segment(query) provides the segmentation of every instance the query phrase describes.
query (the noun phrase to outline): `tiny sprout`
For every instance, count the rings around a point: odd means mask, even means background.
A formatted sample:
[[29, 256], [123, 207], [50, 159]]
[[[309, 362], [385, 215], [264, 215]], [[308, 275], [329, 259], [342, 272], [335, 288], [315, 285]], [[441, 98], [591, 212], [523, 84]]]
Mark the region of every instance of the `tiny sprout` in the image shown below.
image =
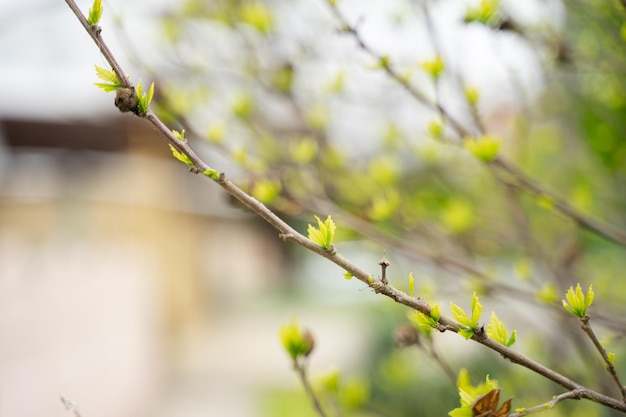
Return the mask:
[[174, 146], [170, 144], [169, 146], [173, 156], [178, 160], [186, 165], [190, 167], [194, 166], [193, 160], [192, 162], [188, 155], [183, 152], [178, 151]]
[[465, 97], [467, 101], [470, 106], [474, 107], [477, 105], [479, 98], [479, 90], [473, 87], [466, 87], [464, 90]]
[[123, 86], [119, 79], [114, 71], [110, 70], [95, 65], [96, 73], [97, 77], [106, 82], [100, 83], [93, 83], [99, 88], [101, 88], [107, 93], [115, 91]]
[[217, 170], [212, 169], [208, 169], [204, 171], [203, 170], [202, 174], [214, 180], [215, 182], [219, 178], [219, 174]]
[[501, 145], [501, 138], [492, 136], [486, 135], [478, 139], [472, 138], [466, 138], [464, 142], [465, 148], [478, 159], [487, 163], [493, 161], [498, 155]]
[[89, 11], [88, 20], [89, 25], [93, 26], [98, 24], [101, 18], [103, 11], [102, 5], [102, 1], [100, 0], [94, 0], [93, 4]]
[[307, 330], [302, 330], [295, 319], [291, 323], [283, 325], [280, 330], [279, 335], [281, 342], [283, 346], [294, 362], [301, 358], [305, 358], [310, 355], [314, 348], [315, 344], [314, 338], [311, 332]]
[[595, 296], [595, 295], [590, 284], [587, 294], [585, 295], [582, 290], [579, 282], [574, 290], [571, 286], [566, 294], [566, 300], [562, 300], [563, 307], [572, 314], [579, 318], [582, 318], [586, 316], [588, 307], [592, 304]]
[[137, 97], [138, 101], [137, 106], [137, 110], [136, 114], [143, 116], [147, 113], [148, 109], [153, 97], [154, 93], [154, 81], [150, 86], [147, 95], [143, 93], [143, 89], [141, 80], [137, 84]]
[[390, 67], [390, 57], [387, 55], [382, 55], [379, 60], [379, 64], [380, 68], [387, 69], [391, 68]]
[[318, 228], [316, 228], [310, 224], [308, 226], [308, 236], [310, 240], [319, 245], [325, 250], [329, 250], [333, 241], [336, 226], [330, 215], [326, 219], [323, 223], [318, 216], [315, 216], [318, 224]]
[[437, 56], [431, 60], [421, 62], [420, 66], [421, 66], [423, 70], [429, 74], [433, 79], [433, 80], [437, 80], [445, 70], [445, 64], [440, 55]]

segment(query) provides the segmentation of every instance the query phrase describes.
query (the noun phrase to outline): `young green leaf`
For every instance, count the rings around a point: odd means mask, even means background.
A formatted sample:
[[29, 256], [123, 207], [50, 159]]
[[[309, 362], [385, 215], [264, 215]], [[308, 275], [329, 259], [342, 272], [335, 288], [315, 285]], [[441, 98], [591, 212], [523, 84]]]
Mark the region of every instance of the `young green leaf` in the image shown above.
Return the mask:
[[571, 286], [566, 294], [566, 300], [562, 300], [563, 307], [572, 314], [579, 318], [582, 318], [586, 316], [588, 307], [592, 304], [595, 296], [591, 284], [586, 295], [583, 293], [579, 283], [578, 283], [575, 291]]
[[472, 307], [471, 328], [474, 329], [478, 328], [478, 321], [479, 321], [482, 314], [483, 307], [478, 300], [478, 298], [476, 294], [476, 292], [473, 293], [472, 302]]
[[265, 4], [258, 2], [246, 2], [241, 6], [240, 13], [240, 20], [249, 25], [263, 34], [267, 35], [272, 31], [275, 25], [273, 16]]
[[218, 171], [214, 169], [208, 169], [204, 171], [203, 170], [202, 174], [214, 180], [215, 181], [218, 179], [219, 175]]
[[280, 181], [273, 180], [266, 178], [262, 178], [255, 182], [251, 192], [252, 196], [258, 200], [266, 204], [272, 203], [280, 194], [282, 188]]
[[307, 331], [303, 331], [295, 319], [290, 323], [282, 326], [279, 332], [279, 338], [285, 349], [293, 360], [296, 361], [299, 357], [308, 356], [311, 352], [314, 346], [314, 341], [311, 334]]
[[615, 353], [613, 352], [607, 352], [607, 360], [609, 364], [614, 365], [615, 361]]
[[433, 318], [426, 315], [418, 311], [412, 311], [408, 313], [408, 318], [412, 325], [420, 331], [426, 336], [430, 336], [433, 328], [437, 328], [438, 321]]
[[487, 335], [491, 338], [500, 343], [508, 347], [512, 346], [516, 340], [516, 330], [513, 331], [510, 337], [509, 336], [506, 327], [503, 322], [499, 320], [494, 311], [492, 311], [491, 320], [487, 327]]
[[89, 11], [88, 20], [89, 25], [93, 26], [98, 24], [101, 18], [103, 11], [101, 0], [94, 0], [93, 4]]
[[385, 69], [389, 69], [390, 65], [390, 58], [388, 55], [384, 55], [380, 57], [379, 62], [379, 67]]
[[144, 116], [147, 112], [153, 96], [154, 92], [154, 81], [150, 86], [147, 95], [143, 93], [143, 88], [141, 80], [137, 84], [136, 89], [137, 93], [139, 114]]
[[170, 144], [170, 148], [172, 153], [175, 158], [183, 163], [188, 166], [194, 166], [194, 164], [190, 159], [185, 153], [180, 152]]
[[172, 132], [175, 137], [179, 140], [181, 141], [185, 141], [185, 129], [181, 129], [183, 130], [179, 132], [173, 129], [172, 128]]
[[323, 223], [318, 216], [315, 216], [318, 224], [318, 228], [316, 228], [310, 224], [308, 226], [308, 236], [310, 240], [319, 245], [326, 250], [330, 250], [329, 249], [333, 241], [336, 226], [330, 215], [329, 215]]
[[464, 19], [466, 23], [475, 22], [479, 22], [486, 25], [491, 26], [495, 24], [499, 20], [499, 16], [500, 0], [481, 0], [479, 5], [468, 10]]
[[475, 107], [477, 104], [479, 100], [480, 96], [479, 90], [473, 87], [468, 87], [464, 88], [464, 94], [466, 99], [468, 103], [471, 107]]
[[353, 274], [349, 272], [345, 272], [343, 275], [346, 280], [349, 280], [353, 278]]
[[336, 395], [339, 391], [341, 375], [340, 371], [337, 369], [332, 369], [319, 377], [316, 382], [316, 385], [318, 385], [325, 391]]
[[553, 283], [549, 282], [542, 286], [542, 288], [536, 293], [535, 297], [538, 301], [549, 304], [553, 303], [558, 301], [558, 292], [556, 287]]
[[464, 309], [457, 305], [452, 302], [450, 304], [451, 311], [453, 318], [463, 326], [467, 326], [468, 328], [471, 324], [471, 320], [470, 319], [465, 312]]
[[430, 312], [430, 316], [434, 321], [439, 322], [440, 318], [440, 312], [439, 307], [436, 303], [434, 306], [433, 305]]
[[352, 377], [346, 381], [340, 393], [340, 401], [349, 409], [356, 409], [367, 404], [370, 396], [370, 387], [367, 379], [362, 378]]
[[486, 135], [480, 138], [466, 138], [464, 141], [464, 145], [467, 150], [479, 160], [487, 163], [493, 161], [497, 156], [501, 146], [501, 139], [494, 136]]
[[412, 298], [414, 294], [414, 287], [415, 283], [414, 282], [414, 278], [412, 272], [409, 275], [409, 294]]
[[[491, 416], [501, 416], [497, 413], [491, 414], [479, 414], [474, 412], [474, 410], [477, 398], [494, 390], [497, 389], [497, 381], [491, 381], [488, 374], [486, 377], [485, 382], [474, 386], [471, 382], [468, 371], [465, 369], [461, 369], [457, 381], [457, 387], [459, 394], [461, 407], [455, 409], [448, 413], [449, 416], [454, 417]], [[502, 414], [503, 416], [509, 414]]]
[[431, 60], [423, 61], [420, 65], [424, 71], [430, 75], [432, 79], [436, 81], [441, 75], [445, 69], [445, 64], [440, 55], [438, 55]]
[[106, 92], [112, 92], [123, 86], [114, 71], [103, 68], [95, 64], [96, 73], [97, 77], [106, 82], [102, 83], [94, 83], [98, 88], [102, 88]]
[[478, 322], [480, 319], [482, 312], [482, 306], [479, 302], [475, 291], [472, 298], [472, 314], [471, 319], [461, 307], [451, 302], [450, 305], [452, 314], [455, 320], [464, 327], [459, 330], [459, 334], [463, 336], [466, 339], [471, 338], [474, 334], [478, 327]]

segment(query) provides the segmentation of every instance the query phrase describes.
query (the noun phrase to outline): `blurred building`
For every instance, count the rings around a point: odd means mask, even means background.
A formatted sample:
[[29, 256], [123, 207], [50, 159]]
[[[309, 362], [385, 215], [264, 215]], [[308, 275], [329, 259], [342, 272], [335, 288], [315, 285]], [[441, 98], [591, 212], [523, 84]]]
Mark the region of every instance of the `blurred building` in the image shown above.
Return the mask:
[[0, 416], [22, 417], [67, 415], [58, 397], [63, 396], [77, 403], [83, 417], [134, 417], [167, 414], [159, 409], [171, 369], [188, 360], [198, 330], [223, 316], [239, 302], [280, 278], [283, 261], [280, 242], [273, 232], [242, 210], [230, 205], [220, 189], [205, 178], [188, 173], [184, 166], [171, 157], [167, 146], [147, 124], [127, 117], [98, 123], [61, 123], [31, 120], [4, 120], [0, 122], [0, 276]]

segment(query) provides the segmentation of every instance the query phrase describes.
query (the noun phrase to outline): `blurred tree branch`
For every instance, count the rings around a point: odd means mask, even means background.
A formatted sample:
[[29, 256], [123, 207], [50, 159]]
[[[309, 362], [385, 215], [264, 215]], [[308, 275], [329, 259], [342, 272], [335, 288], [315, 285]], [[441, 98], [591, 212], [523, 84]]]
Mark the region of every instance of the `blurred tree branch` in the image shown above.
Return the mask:
[[[385, 277], [377, 280], [369, 273], [338, 253], [333, 245], [323, 246], [301, 234], [261, 202], [239, 187], [223, 173], [219, 173], [202, 160], [194, 151], [182, 133], [171, 131], [149, 107], [144, 114], [136, 114], [147, 120], [159, 131], [173, 151], [176, 157], [189, 165], [191, 172], [205, 175], [275, 228], [283, 240], [292, 242], [331, 261], [361, 281], [376, 293], [383, 294], [398, 303], [420, 312], [430, 318], [434, 309], [423, 300], [406, 294], [387, 283]], [[626, 413], [626, 403], [588, 388], [516, 351], [488, 337], [482, 328], [473, 330], [470, 339], [498, 353], [511, 362], [518, 364], [569, 390], [572, 394], [564, 394], [554, 403], [567, 398], [584, 398]], [[626, 237], [623, 232], [605, 224], [572, 208], [566, 201], [548, 192], [499, 155], [488, 165], [512, 177], [507, 184], [521, 188], [537, 196], [548, 196], [556, 209], [582, 227], [626, 247]], [[345, 31], [353, 35], [361, 48], [378, 60], [387, 74], [410, 92], [417, 100], [444, 115], [462, 139], [468, 134], [467, 130], [458, 122], [438, 103], [432, 103], [400, 75], [394, 68], [388, 57], [376, 55], [362, 40], [356, 28], [349, 25], [333, 3], [329, 1], [335, 14], [342, 22]], [[68, 5], [100, 49], [125, 89], [134, 87], [102, 39], [100, 26], [90, 25], [73, 0], [65, 0]], [[434, 328], [442, 332], [448, 331], [466, 333], [470, 329], [453, 319], [438, 314]], [[447, 258], [426, 254], [428, 258], [467, 272], [478, 272], [474, 268]], [[297, 369], [306, 387], [308, 386], [303, 369]], [[362, 225], [353, 217], [354, 228], [359, 229]], [[317, 412], [324, 417], [324, 412], [316, 405]]]

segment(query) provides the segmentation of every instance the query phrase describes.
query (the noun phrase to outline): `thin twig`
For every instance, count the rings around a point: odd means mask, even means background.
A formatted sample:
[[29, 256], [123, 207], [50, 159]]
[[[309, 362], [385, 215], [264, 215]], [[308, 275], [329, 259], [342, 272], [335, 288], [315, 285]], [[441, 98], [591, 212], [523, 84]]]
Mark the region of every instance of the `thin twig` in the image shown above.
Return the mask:
[[312, 387], [308, 378], [306, 367], [306, 362], [297, 360], [294, 363], [294, 367], [298, 375], [307, 395], [311, 401], [316, 412], [322, 417], [328, 417], [322, 406], [320, 401]]
[[[260, 202], [242, 190], [226, 177], [224, 173], [221, 173], [213, 180], [231, 195], [237, 199], [279, 231], [279, 236], [294, 243], [331, 261], [367, 285], [375, 291], [388, 297], [401, 304], [430, 316], [431, 307], [421, 299], [410, 296], [379, 280], [375, 280], [370, 274], [336, 252], [332, 246], [328, 251], [298, 232]], [[523, 366], [568, 389], [581, 391], [579, 396], [626, 413], [626, 404], [606, 395], [593, 391], [521, 354], [487, 337], [483, 334], [475, 334], [471, 339], [499, 353], [512, 362]], [[187, 141], [182, 141], [176, 138], [173, 134], [152, 111], [148, 110], [144, 117], [160, 132], [168, 144], [187, 155], [192, 163], [194, 172], [204, 172], [211, 169], [190, 147]], [[440, 331], [448, 331], [458, 332], [461, 328], [460, 324], [448, 317], [441, 316], [437, 326]], [[93, 34], [94, 26], [82, 24], [102, 51], [108, 51], [102, 38]], [[114, 66], [115, 60], [110, 53], [104, 56], [109, 62], [120, 79], [125, 79], [124, 73], [119, 66]], [[65, 0], [81, 22], [87, 21], [75, 4], [73, 0]]]
[[73, 402], [61, 396], [60, 399], [67, 411], [72, 413], [74, 417], [81, 417], [81, 415], [76, 406]]
[[564, 400], [569, 399], [575, 399], [577, 400], [581, 398], [582, 394], [582, 390], [573, 390], [553, 397], [553, 399], [549, 401], [539, 405], [528, 408], [524, 408], [523, 411], [517, 412], [509, 415], [509, 417], [520, 417], [539, 412], [551, 409], [558, 403]]
[[[512, 184], [537, 196], [547, 196], [552, 202], [556, 210], [582, 227], [616, 243], [622, 246], [626, 246], [626, 232], [591, 216], [581, 213], [565, 201], [530, 178], [511, 162], [500, 155], [488, 165], [492, 168], [498, 168], [512, 176], [515, 180]], [[472, 136], [471, 132], [453, 117], [440, 103], [431, 101], [421, 92], [414, 87], [405, 77], [400, 74], [387, 57], [385, 57], [385, 63], [382, 67], [385, 72], [420, 103], [444, 116], [461, 138]], [[333, 14], [341, 24], [344, 32], [352, 35], [360, 48], [380, 63], [383, 57], [372, 49], [363, 39], [355, 26], [350, 24], [334, 2], [326, 0]]]
[[581, 328], [591, 341], [596, 349], [601, 355], [607, 367], [607, 370], [611, 376], [621, 393], [623, 399], [626, 403], [626, 387], [621, 382], [615, 370], [614, 364], [609, 359], [608, 355], [605, 349], [601, 344], [598, 339], [590, 324], [590, 316], [585, 316], [579, 319], [582, 324]]
[[535, 196], [548, 198], [555, 210], [572, 220], [580, 226], [620, 245], [626, 246], [626, 232], [591, 216], [582, 213], [575, 209], [564, 200], [553, 193], [548, 191], [535, 181], [529, 177], [511, 162], [500, 156], [490, 163], [490, 165], [511, 176], [513, 181], [508, 182], [517, 188], [521, 188]]

